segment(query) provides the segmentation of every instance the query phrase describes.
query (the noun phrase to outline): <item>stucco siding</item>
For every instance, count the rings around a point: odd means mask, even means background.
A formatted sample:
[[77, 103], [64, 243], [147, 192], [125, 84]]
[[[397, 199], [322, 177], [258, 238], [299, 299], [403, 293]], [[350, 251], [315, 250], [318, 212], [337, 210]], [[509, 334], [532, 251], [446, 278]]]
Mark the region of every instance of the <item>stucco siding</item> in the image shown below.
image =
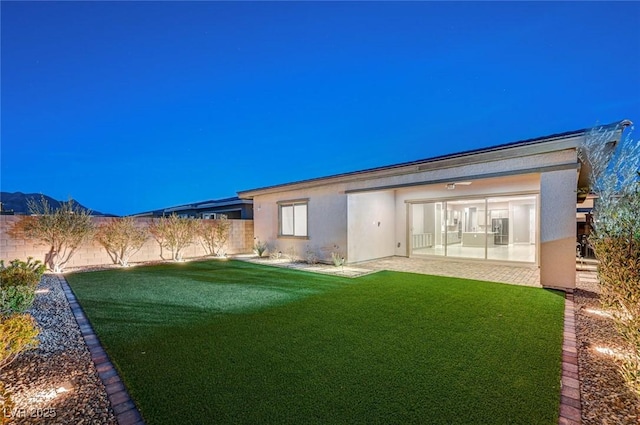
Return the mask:
[[575, 288], [575, 253], [576, 239], [575, 196], [577, 181], [577, 174], [575, 170], [565, 170], [546, 173], [541, 174], [540, 219], [542, 223], [540, 233], [540, 265], [541, 269], [540, 278], [542, 286], [569, 289]]
[[[340, 185], [302, 190], [286, 191], [254, 197], [254, 233], [256, 238], [266, 243], [273, 249], [287, 253], [294, 253], [298, 257], [304, 259], [307, 251], [313, 252], [321, 261], [330, 261], [332, 251], [340, 251], [343, 255], [346, 254], [347, 241], [347, 197]], [[279, 219], [278, 202], [283, 202], [308, 198], [308, 238], [298, 238], [279, 236]]]
[[396, 228], [395, 199], [395, 191], [382, 191], [378, 192], [353, 194], [348, 195], [348, 255], [347, 259], [350, 263], [391, 256], [396, 252], [394, 248]]

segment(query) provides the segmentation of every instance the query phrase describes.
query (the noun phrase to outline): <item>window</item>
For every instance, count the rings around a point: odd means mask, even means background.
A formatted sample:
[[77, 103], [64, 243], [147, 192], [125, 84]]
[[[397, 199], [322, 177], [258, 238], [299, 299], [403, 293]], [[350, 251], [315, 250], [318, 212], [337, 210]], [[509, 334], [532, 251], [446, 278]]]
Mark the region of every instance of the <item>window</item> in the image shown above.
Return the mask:
[[307, 218], [308, 200], [301, 200], [299, 201], [291, 201], [279, 203], [280, 230], [279, 234], [280, 236], [303, 237], [307, 237]]

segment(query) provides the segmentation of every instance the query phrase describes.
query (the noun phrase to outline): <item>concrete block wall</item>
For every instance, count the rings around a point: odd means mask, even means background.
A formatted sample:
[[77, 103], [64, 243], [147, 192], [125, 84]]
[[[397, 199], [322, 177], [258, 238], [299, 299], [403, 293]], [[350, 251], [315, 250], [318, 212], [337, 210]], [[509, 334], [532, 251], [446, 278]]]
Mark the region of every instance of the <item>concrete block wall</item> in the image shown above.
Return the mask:
[[[0, 260], [7, 262], [16, 259], [25, 260], [30, 257], [43, 262], [50, 247], [35, 241], [12, 237], [9, 231], [22, 216], [0, 215]], [[226, 251], [228, 255], [250, 253], [253, 249], [253, 220], [230, 220], [231, 224], [230, 235], [226, 245]], [[66, 268], [89, 266], [108, 265], [113, 263], [105, 248], [98, 241], [92, 240], [82, 245], [76, 250], [71, 259], [67, 264]], [[140, 250], [131, 257], [130, 262], [136, 263], [171, 259], [171, 252], [161, 247], [151, 235]], [[200, 242], [196, 242], [183, 250], [183, 258], [194, 258], [206, 256], [206, 252]], [[148, 227], [152, 219], [148, 218], [136, 218], [136, 225], [143, 227]], [[93, 222], [97, 226], [110, 220], [110, 218], [93, 217]]]

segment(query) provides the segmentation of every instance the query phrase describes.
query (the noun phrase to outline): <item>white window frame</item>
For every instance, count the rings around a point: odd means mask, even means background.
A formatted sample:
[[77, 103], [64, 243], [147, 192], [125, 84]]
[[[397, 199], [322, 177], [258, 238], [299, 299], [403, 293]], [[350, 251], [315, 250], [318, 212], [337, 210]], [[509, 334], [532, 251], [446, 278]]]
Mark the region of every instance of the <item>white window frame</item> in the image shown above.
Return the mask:
[[[278, 202], [278, 238], [289, 238], [308, 239], [309, 237], [308, 219], [309, 215], [309, 198], [305, 199], [301, 199], [282, 201]], [[291, 231], [285, 231], [283, 228], [283, 208], [291, 208], [292, 220], [291, 227]], [[298, 217], [299, 213], [296, 213], [296, 208], [301, 206], [305, 206], [305, 218]], [[299, 231], [301, 223], [295, 221], [303, 219], [304, 221], [304, 232]]]

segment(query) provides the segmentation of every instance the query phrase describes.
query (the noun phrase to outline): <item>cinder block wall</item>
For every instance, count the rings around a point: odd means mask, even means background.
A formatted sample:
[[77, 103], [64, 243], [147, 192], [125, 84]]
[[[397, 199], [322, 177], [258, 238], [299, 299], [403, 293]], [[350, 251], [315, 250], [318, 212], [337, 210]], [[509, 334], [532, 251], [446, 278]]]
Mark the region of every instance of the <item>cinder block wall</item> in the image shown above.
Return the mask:
[[[21, 216], [0, 215], [0, 260], [7, 262], [16, 259], [25, 260], [30, 257], [43, 262], [50, 246], [40, 244], [36, 241], [12, 238], [8, 233], [15, 223], [19, 220]], [[253, 220], [231, 220], [231, 229], [229, 239], [226, 245], [226, 251], [229, 255], [253, 252]], [[65, 268], [114, 264], [103, 246], [96, 241], [89, 241], [79, 247]], [[135, 263], [171, 259], [171, 252], [162, 248], [151, 235], [140, 250], [131, 257], [130, 262]], [[200, 243], [196, 242], [183, 250], [183, 258], [194, 258], [206, 256], [206, 252]], [[141, 227], [147, 227], [152, 219], [148, 218], [136, 218], [136, 224]], [[94, 217], [93, 221], [97, 226], [112, 219], [108, 218]]]

